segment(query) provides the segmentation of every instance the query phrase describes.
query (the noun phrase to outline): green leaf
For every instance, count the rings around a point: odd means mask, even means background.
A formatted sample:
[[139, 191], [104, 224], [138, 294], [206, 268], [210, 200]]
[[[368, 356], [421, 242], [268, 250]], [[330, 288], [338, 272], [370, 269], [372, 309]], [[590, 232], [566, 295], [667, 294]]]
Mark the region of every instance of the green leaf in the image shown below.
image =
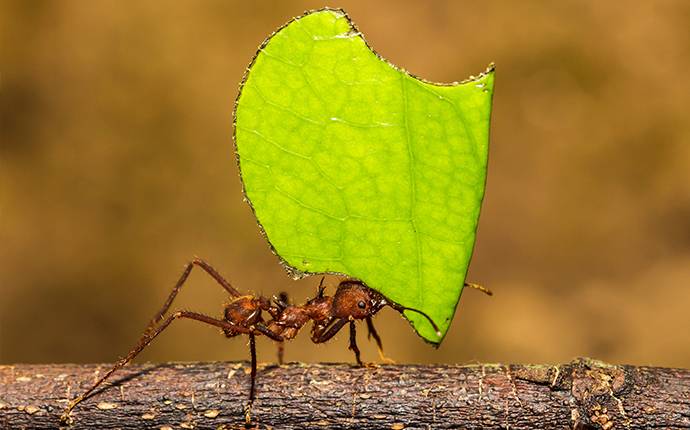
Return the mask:
[[342, 10], [323, 9], [298, 17], [274, 33], [260, 48], [245, 77], [235, 109], [235, 141], [245, 193], [273, 249], [293, 274], [336, 273], [358, 278], [396, 303], [423, 311], [440, 326], [441, 336], [418, 314], [408, 311], [404, 314], [424, 339], [439, 344], [450, 324], [461, 293], [473, 249], [478, 218], [485, 185], [490, 114], [493, 85], [493, 69], [459, 84], [441, 85], [423, 81], [390, 64], [375, 54]]

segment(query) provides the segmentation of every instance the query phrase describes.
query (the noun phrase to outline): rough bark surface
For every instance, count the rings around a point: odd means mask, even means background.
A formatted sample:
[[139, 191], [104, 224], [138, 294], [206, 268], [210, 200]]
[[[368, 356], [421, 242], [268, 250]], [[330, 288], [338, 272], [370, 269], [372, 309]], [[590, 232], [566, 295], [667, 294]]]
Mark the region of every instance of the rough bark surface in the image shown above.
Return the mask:
[[[690, 429], [690, 370], [612, 365], [588, 359], [580, 359], [566, 365], [505, 365], [493, 364], [425, 366], [413, 365], [389, 365], [360, 368], [343, 364], [260, 366], [257, 382], [257, 397], [252, 416], [258, 428], [294, 429], [302, 428], [357, 429], [442, 429], [451, 428], [474, 429], [646, 429], [651, 428]], [[244, 428], [243, 410], [249, 387], [248, 363], [220, 363], [133, 365], [116, 374], [111, 383], [78, 406], [72, 414], [72, 424], [60, 425], [59, 417], [68, 402], [88, 386], [109, 365], [20, 365], [0, 366], [0, 429], [98, 428], [103, 429], [223, 429]]]

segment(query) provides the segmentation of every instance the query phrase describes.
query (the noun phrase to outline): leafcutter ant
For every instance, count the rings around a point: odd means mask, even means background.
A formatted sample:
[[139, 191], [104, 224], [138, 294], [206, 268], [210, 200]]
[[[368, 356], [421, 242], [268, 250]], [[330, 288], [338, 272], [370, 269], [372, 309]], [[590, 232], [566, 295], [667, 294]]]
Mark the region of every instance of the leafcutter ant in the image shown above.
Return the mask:
[[[363, 366], [356, 340], [355, 320], [366, 320], [369, 336], [375, 339], [380, 355], [384, 359], [381, 339], [373, 325], [372, 317], [386, 305], [400, 312], [411, 311], [423, 315], [438, 333], [438, 328], [432, 319], [421, 311], [399, 305], [390, 301], [358, 280], [347, 279], [340, 282], [334, 296], [326, 296], [322, 278], [317, 295], [303, 305], [289, 305], [285, 292], [271, 300], [262, 296], [243, 295], [237, 290], [208, 263], [196, 257], [186, 265], [182, 274], [162, 307], [150, 322], [138, 342], [127, 355], [122, 358], [87, 390], [70, 402], [61, 418], [65, 422], [69, 422], [71, 411], [114, 373], [131, 361], [176, 319], [191, 319], [220, 328], [227, 338], [243, 335], [248, 335], [251, 360], [251, 376], [249, 401], [245, 409], [245, 417], [248, 424], [251, 420], [250, 413], [255, 397], [255, 384], [257, 371], [256, 336], [263, 335], [279, 343], [278, 358], [282, 364], [283, 342], [294, 338], [304, 325], [313, 320], [311, 339], [314, 343], [322, 343], [331, 339], [348, 323], [350, 331], [349, 347], [354, 353], [358, 364]], [[188, 311], [176, 311], [168, 315], [171, 305], [195, 266], [198, 266], [211, 276], [231, 296], [231, 301], [225, 305], [223, 317], [219, 319], [199, 313]], [[474, 284], [464, 284], [490, 294], [488, 290]], [[264, 312], [268, 315], [268, 319], [264, 319]]]
[[363, 365], [360, 355], [360, 351], [356, 343], [356, 320], [366, 320], [369, 338], [373, 337], [376, 342], [381, 358], [387, 360], [383, 354], [382, 341], [373, 324], [372, 317], [385, 306], [389, 306], [401, 313], [405, 311], [412, 311], [423, 315], [437, 332], [439, 331], [434, 321], [421, 311], [399, 305], [388, 300], [381, 294], [369, 288], [359, 280], [347, 279], [339, 283], [335, 295], [331, 297], [324, 295], [323, 277], [316, 296], [303, 305], [289, 305], [283, 300], [274, 300], [281, 310], [273, 320], [268, 323], [268, 329], [288, 340], [294, 338], [300, 329], [309, 321], [313, 321], [311, 333], [311, 340], [315, 343], [327, 342], [348, 323], [350, 328], [349, 349], [353, 351], [358, 365]]

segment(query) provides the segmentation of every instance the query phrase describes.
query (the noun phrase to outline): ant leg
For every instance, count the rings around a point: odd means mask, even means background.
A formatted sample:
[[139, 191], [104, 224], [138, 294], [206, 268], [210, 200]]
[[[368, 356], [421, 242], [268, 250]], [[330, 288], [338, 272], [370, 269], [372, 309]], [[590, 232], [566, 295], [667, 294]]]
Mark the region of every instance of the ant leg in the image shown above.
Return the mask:
[[356, 329], [354, 320], [350, 320], [349, 323], [350, 334], [349, 339], [349, 349], [353, 351], [355, 355], [357, 363], [362, 368], [364, 365], [360, 357], [360, 351], [356, 343]]
[[154, 317], [149, 324], [147, 330], [150, 330], [156, 324], [162, 320], [164, 315], [169, 309], [177, 295], [186, 281], [195, 265], [200, 267], [207, 273], [228, 292], [231, 296], [236, 297], [242, 296], [239, 291], [238, 291], [226, 280], [208, 263], [196, 257], [186, 265], [184, 270], [166, 301], [161, 309]]
[[[282, 341], [278, 343], [278, 348], [277, 352], [278, 364], [281, 365], [284, 363], [284, 341], [283, 343]], [[279, 293], [279, 299], [283, 305], [284, 303], [286, 308], [287, 307], [289, 303], [288, 293], [284, 292]]]
[[286, 305], [289, 305], [289, 298], [287, 292], [283, 292], [285, 291], [279, 293], [279, 300]]
[[256, 344], [255, 340], [255, 336], [252, 332], [249, 335], [250, 342], [249, 342], [251, 361], [251, 377], [250, 394], [249, 401], [245, 408], [245, 422], [247, 425], [251, 424], [251, 411], [255, 397], [255, 383], [257, 371]]
[[234, 329], [233, 325], [221, 320], [218, 320], [202, 314], [186, 311], [178, 311], [173, 314], [163, 321], [159, 326], [154, 329], [149, 328], [142, 336], [136, 345], [126, 356], [122, 358], [107, 372], [85, 392], [76, 398], [70, 403], [61, 417], [62, 422], [69, 422], [69, 415], [74, 408], [85, 399], [108, 378], [115, 372], [126, 365], [132, 360], [176, 319], [183, 318], [192, 319], [222, 328]]
[[278, 364], [280, 365], [284, 364], [284, 342], [279, 342], [278, 345], [277, 356], [278, 360]]
[[213, 323], [211, 324], [217, 325], [223, 329], [227, 329], [236, 333], [249, 335], [252, 334], [256, 335], [258, 332], [265, 335], [276, 342], [280, 342], [284, 341], [284, 337], [273, 332], [267, 327], [262, 323], [258, 323], [253, 326], [249, 328], [234, 324], [226, 321], [220, 320], [214, 320], [219, 324]]
[[210, 264], [203, 260], [199, 258], [194, 258], [191, 263], [200, 267], [205, 271], [231, 295], [235, 297], [239, 297], [243, 295], [237, 290], [214, 268]]
[[277, 296], [273, 296], [273, 302], [277, 305], [279, 312], [290, 306], [289, 305], [288, 296], [286, 292], [282, 292]]
[[493, 292], [489, 289], [479, 284], [465, 282], [463, 287], [469, 287], [480, 291], [489, 296], [493, 296]]
[[368, 331], [368, 339], [373, 337], [376, 343], [380, 359], [385, 362], [394, 365], [395, 361], [385, 356], [383, 350], [382, 341], [375, 328], [373, 324], [373, 321], [371, 317], [367, 317], [366, 319]]
[[332, 324], [324, 326], [313, 333], [311, 338], [312, 342], [317, 343], [321, 343], [325, 342], [329, 340], [338, 332], [339, 332], [348, 321], [348, 320], [344, 318], [342, 319], [336, 320], [336, 322]]
[[[254, 334], [254, 331], [257, 331], [265, 335], [269, 338], [281, 344], [285, 341], [284, 337], [275, 333], [262, 323], [258, 323], [254, 325], [253, 329], [246, 329], [248, 334]], [[239, 331], [241, 330], [238, 326], [233, 326], [235, 331]]]

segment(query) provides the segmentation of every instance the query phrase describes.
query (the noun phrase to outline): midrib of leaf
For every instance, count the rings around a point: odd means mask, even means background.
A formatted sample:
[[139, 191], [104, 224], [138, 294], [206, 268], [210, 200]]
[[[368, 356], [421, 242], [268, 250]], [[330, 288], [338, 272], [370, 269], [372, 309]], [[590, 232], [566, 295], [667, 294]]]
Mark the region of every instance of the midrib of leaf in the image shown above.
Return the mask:
[[409, 113], [407, 88], [406, 84], [407, 76], [401, 73], [400, 76], [401, 86], [401, 90], [403, 98], [403, 114], [405, 129], [404, 131], [409, 161], [410, 189], [410, 222], [414, 233], [417, 259], [416, 270], [417, 268], [417, 276], [416, 280], [417, 284], [417, 291], [418, 307], [423, 307], [424, 299], [421, 286], [423, 285], [423, 274], [421, 269], [422, 261], [422, 253], [420, 240], [415, 220], [416, 194], [416, 183], [415, 168], [414, 164], [415, 160], [411, 142], [411, 135], [409, 125]]
[[440, 93], [433, 88], [426, 85], [417, 79], [414, 79], [418, 86], [428, 93], [432, 94], [451, 106], [455, 112], [463, 126], [463, 128], [472, 148], [472, 153], [475, 161], [479, 162], [479, 157], [477, 152], [478, 146], [476, 139], [473, 133], [470, 132], [464, 112], [461, 109], [457, 104]]

